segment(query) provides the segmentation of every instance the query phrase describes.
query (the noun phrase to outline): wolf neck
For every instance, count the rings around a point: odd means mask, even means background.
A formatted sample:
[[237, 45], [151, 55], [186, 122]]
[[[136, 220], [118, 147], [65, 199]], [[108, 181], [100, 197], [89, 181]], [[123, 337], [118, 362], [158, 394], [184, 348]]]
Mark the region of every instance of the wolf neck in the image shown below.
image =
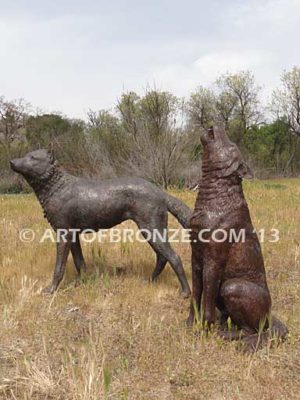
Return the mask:
[[45, 212], [46, 212], [47, 205], [49, 201], [62, 187], [66, 185], [67, 181], [67, 174], [65, 174], [56, 166], [54, 164], [52, 169], [39, 179], [28, 179], [28, 183], [30, 184], [39, 200]]
[[200, 189], [197, 202], [202, 210], [224, 211], [241, 207], [242, 206], [247, 206], [246, 203], [243, 192], [241, 179], [237, 176], [233, 175], [228, 177], [218, 177], [215, 170], [210, 172], [205, 171], [199, 185]]

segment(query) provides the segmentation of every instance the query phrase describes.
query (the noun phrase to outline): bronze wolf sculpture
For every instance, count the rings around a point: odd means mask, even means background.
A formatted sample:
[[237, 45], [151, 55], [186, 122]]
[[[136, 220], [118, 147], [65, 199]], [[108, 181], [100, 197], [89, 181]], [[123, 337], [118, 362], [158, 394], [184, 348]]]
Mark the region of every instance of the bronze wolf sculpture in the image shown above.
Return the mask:
[[[156, 235], [154, 240], [150, 239], [149, 243], [156, 254], [156, 266], [151, 277], [154, 281], [163, 270], [168, 261], [176, 273], [180, 282], [183, 296], [187, 298], [190, 294], [190, 290], [180, 258], [174, 251], [168, 241], [164, 241], [163, 231], [167, 229], [168, 211], [175, 216], [184, 227], [188, 227], [191, 211], [187, 206], [177, 199], [160, 190], [156, 185], [139, 178], [119, 178], [103, 180], [91, 180], [76, 177], [66, 173], [60, 169], [51, 152], [41, 149], [29, 153], [22, 158], [11, 160], [11, 168], [22, 175], [33, 189], [43, 208], [45, 216], [55, 231], [59, 229], [77, 229], [81, 231], [88, 229], [96, 230], [101, 229], [108, 229], [126, 220], [134, 220], [141, 230], [153, 231], [157, 230], [162, 236]], [[78, 274], [85, 265], [78, 232], [75, 242], [68, 234], [66, 242], [61, 240], [57, 244], [57, 257], [52, 284], [43, 291], [52, 293], [56, 290], [63, 277], [69, 251], [71, 251]]]
[[[262, 330], [260, 337], [267, 339], [267, 333], [275, 333], [283, 339], [287, 334], [287, 329], [276, 317], [270, 318], [271, 306], [271, 299], [267, 284], [263, 258], [259, 241], [252, 224], [248, 207], [243, 193], [242, 178], [252, 173], [242, 159], [241, 154], [236, 145], [229, 140], [224, 130], [217, 128], [212, 128], [200, 135], [204, 152], [202, 160], [202, 178], [199, 185], [199, 191], [191, 221], [192, 268], [193, 293], [188, 324], [192, 324], [195, 316], [195, 308], [200, 311], [201, 298], [203, 309], [203, 319], [208, 328], [216, 321], [216, 306], [221, 313], [221, 319], [225, 322], [229, 317], [240, 330], [234, 333], [223, 330], [223, 337], [229, 339], [237, 339], [244, 336], [244, 346], [249, 350], [254, 350], [258, 343], [258, 332]], [[244, 240], [230, 240], [230, 232], [234, 231], [237, 239], [239, 233], [244, 233]], [[198, 236], [201, 231], [203, 236]]]

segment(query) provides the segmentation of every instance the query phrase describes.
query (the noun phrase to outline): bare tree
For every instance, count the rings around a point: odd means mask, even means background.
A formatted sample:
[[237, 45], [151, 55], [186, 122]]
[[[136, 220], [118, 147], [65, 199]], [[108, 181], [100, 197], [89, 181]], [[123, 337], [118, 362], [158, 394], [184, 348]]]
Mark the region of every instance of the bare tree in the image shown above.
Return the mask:
[[127, 94], [122, 94], [121, 98], [118, 102], [117, 106], [117, 110], [120, 114], [123, 126], [125, 133], [133, 136], [134, 138], [138, 134], [138, 130], [139, 104], [140, 98], [135, 92], [131, 92]]
[[300, 67], [295, 67], [290, 71], [284, 72], [281, 79], [282, 86], [274, 91], [272, 100], [271, 109], [276, 118], [286, 124], [289, 143], [289, 157], [284, 170], [285, 173], [290, 167], [293, 173], [293, 164], [297, 151], [299, 151], [300, 129]]
[[29, 105], [22, 99], [11, 101], [7, 101], [2, 97], [0, 100], [0, 144], [4, 149], [8, 157], [10, 157], [11, 151], [11, 143], [15, 140], [21, 138], [20, 129], [24, 126], [27, 110], [28, 112]]
[[191, 136], [190, 136], [183, 132], [180, 133], [177, 129], [169, 129], [164, 135], [159, 137], [156, 141], [148, 134], [138, 136], [133, 144], [130, 154], [124, 164], [125, 170], [138, 176], [142, 176], [162, 186], [166, 189], [177, 180], [182, 168], [188, 161], [188, 154], [187, 150], [191, 147]]
[[272, 106], [272, 110], [278, 119], [286, 119], [289, 128], [291, 132], [300, 137], [300, 67], [295, 67], [290, 71], [284, 73], [281, 78], [282, 86], [281, 88], [277, 89], [273, 92]]
[[183, 120], [183, 104], [174, 96], [169, 93], [155, 90], [148, 90], [144, 96], [140, 98], [134, 93], [122, 96], [117, 108], [120, 114], [124, 135], [127, 139], [126, 151], [123, 157], [123, 166], [125, 171], [137, 175], [142, 176], [166, 188], [174, 181], [187, 156], [187, 150], [190, 137], [186, 134], [182, 128]]
[[116, 175], [116, 170], [122, 150], [122, 145], [123, 139], [121, 136], [120, 122], [118, 118], [108, 110], [100, 110], [98, 113], [90, 110], [88, 113], [88, 128], [86, 133], [85, 148], [88, 157], [90, 168], [93, 175], [98, 175], [102, 177], [111, 177]]

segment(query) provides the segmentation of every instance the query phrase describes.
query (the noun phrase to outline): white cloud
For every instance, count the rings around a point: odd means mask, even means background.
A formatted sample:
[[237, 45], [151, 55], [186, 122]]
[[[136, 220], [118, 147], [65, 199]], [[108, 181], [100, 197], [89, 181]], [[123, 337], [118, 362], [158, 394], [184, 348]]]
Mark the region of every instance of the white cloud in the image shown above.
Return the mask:
[[[277, 83], [283, 69], [289, 69], [298, 62], [298, 21], [300, 13], [300, 0], [257, 0], [233, 1], [213, 0], [209, 3], [203, 0], [188, 0], [184, 4], [177, 0], [156, 0], [144, 6], [139, 2], [132, 0], [118, 8], [118, 1], [112, 0], [109, 6], [90, 0], [75, 0], [76, 8], [67, 7], [68, 1], [55, 2], [55, 8], [49, 0], [42, 3], [49, 6], [44, 13], [40, 2], [36, 13], [36, 2], [32, 0], [24, 3], [22, 7], [10, 9], [10, 13], [2, 13], [0, 17], [0, 38], [1, 58], [0, 81], [1, 93], [8, 98], [24, 97], [34, 105], [49, 110], [60, 110], [69, 115], [82, 117], [89, 108], [97, 109], [113, 106], [123, 90], [135, 90], [142, 93], [148, 83], [182, 96], [186, 96], [199, 85], [211, 84], [220, 73], [249, 69], [254, 72], [260, 85], [265, 86], [267, 95]], [[63, 4], [63, 11], [59, 13], [59, 7]]]
[[240, 52], [228, 51], [223, 51], [214, 53], [210, 53], [203, 56], [196, 60], [195, 65], [200, 74], [206, 79], [210, 81], [214, 80], [217, 76], [224, 73], [229, 71], [235, 73], [241, 70], [253, 70], [259, 68], [261, 64], [266, 62], [270, 64], [271, 57], [257, 51], [245, 50]]

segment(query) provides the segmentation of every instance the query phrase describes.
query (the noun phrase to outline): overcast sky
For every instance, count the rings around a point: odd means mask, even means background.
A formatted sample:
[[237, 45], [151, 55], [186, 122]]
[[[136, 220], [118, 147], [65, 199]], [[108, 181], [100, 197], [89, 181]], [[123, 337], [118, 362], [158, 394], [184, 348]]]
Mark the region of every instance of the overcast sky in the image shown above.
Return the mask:
[[248, 69], [253, 71], [259, 83], [265, 87], [265, 100], [279, 81], [283, 70], [300, 64], [299, 49], [300, 0], [154, 0], [150, 1], [132, 0], [0, 0], [0, 94], [9, 99], [23, 97], [33, 105], [47, 112], [58, 110], [69, 116], [84, 117], [88, 109], [112, 108], [122, 92], [132, 90], [143, 93], [148, 84], [164, 90], [168, 90], [179, 96], [186, 96], [198, 86], [211, 84], [219, 73]]

